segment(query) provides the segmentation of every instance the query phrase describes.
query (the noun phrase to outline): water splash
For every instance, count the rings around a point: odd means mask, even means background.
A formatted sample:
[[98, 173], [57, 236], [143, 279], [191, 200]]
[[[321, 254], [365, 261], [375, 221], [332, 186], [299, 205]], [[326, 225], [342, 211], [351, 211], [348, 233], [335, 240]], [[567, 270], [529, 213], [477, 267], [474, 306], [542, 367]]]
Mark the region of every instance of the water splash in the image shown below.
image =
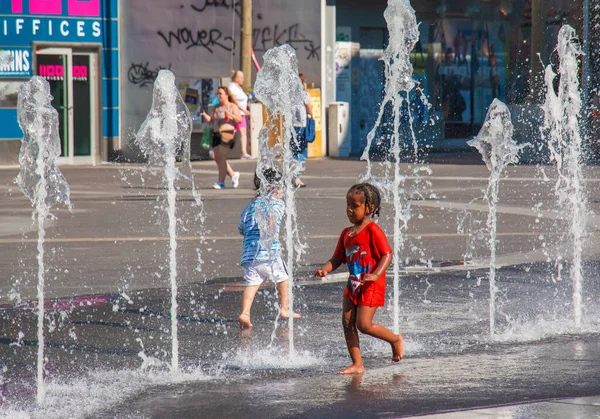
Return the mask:
[[238, 349], [234, 354], [232, 359], [227, 361], [229, 366], [239, 368], [245, 370], [265, 370], [274, 369], [283, 370], [287, 369], [294, 370], [321, 367], [327, 365], [323, 360], [308, 351], [297, 353], [290, 357], [285, 357], [282, 349], [271, 348], [250, 348]]
[[467, 143], [479, 151], [490, 173], [486, 195], [488, 206], [487, 228], [489, 233], [490, 258], [488, 275], [490, 292], [489, 310], [490, 322], [490, 336], [494, 337], [495, 331], [496, 297], [496, 242], [498, 194], [500, 177], [507, 165], [518, 163], [518, 153], [529, 144], [517, 145], [513, 138], [513, 126], [510, 112], [507, 105], [495, 98], [490, 106], [484, 123], [478, 135]]
[[85, 369], [77, 374], [73, 373], [68, 379], [59, 377], [48, 381], [48, 396], [44, 405], [36, 408], [20, 404], [10, 404], [1, 406], [2, 417], [30, 419], [35, 418], [53, 419], [95, 417], [101, 416], [115, 407], [123, 404], [152, 387], [165, 387], [190, 383], [199, 383], [210, 380], [216, 382], [221, 379], [220, 374], [208, 375], [198, 367], [191, 367], [175, 374], [155, 369], [137, 369], [99, 370]]
[[[163, 178], [166, 188], [169, 241], [169, 280], [171, 288], [171, 327], [172, 349], [171, 369], [175, 373], [179, 368], [179, 358], [178, 325], [177, 314], [178, 310], [177, 295], [177, 221], [176, 214], [177, 180], [183, 178], [191, 183], [193, 196], [196, 204], [202, 213], [202, 205], [200, 197], [195, 188], [191, 172], [190, 151], [190, 145], [192, 122], [189, 111], [176, 87], [174, 74], [168, 70], [160, 70], [154, 85], [152, 107], [136, 135], [136, 143], [147, 157], [150, 165], [164, 166], [164, 173]], [[180, 155], [183, 163], [179, 169], [176, 165], [176, 158]]]
[[[385, 75], [386, 79], [385, 92], [375, 124], [367, 136], [367, 144], [361, 159], [367, 161], [367, 169], [364, 179], [372, 182], [382, 189], [385, 197], [392, 196], [394, 206], [393, 259], [393, 276], [394, 280], [393, 299], [394, 333], [399, 333], [399, 301], [400, 287], [399, 283], [401, 260], [401, 253], [407, 238], [408, 223], [411, 217], [409, 199], [405, 191], [405, 184], [406, 176], [400, 172], [400, 162], [402, 155], [402, 148], [400, 134], [401, 109], [405, 105], [409, 114], [410, 128], [414, 155], [418, 156], [418, 146], [412, 124], [409, 95], [415, 87], [415, 82], [413, 78], [413, 69], [410, 59], [410, 54], [419, 39], [419, 32], [415, 12], [408, 1], [402, 0], [389, 0], [384, 15], [389, 31], [389, 43], [383, 55], [382, 59], [385, 65]], [[378, 179], [373, 175], [370, 154], [376, 132], [381, 124], [385, 109], [389, 103], [394, 116], [390, 158], [394, 163], [392, 181], [387, 180], [387, 174], [382, 179]]]
[[[298, 74], [298, 62], [294, 48], [286, 44], [269, 49], [264, 56], [264, 65], [258, 73], [254, 89], [256, 96], [268, 109], [268, 119], [259, 134], [259, 156], [256, 172], [261, 179], [261, 194], [266, 200], [275, 199], [274, 193], [282, 193], [285, 204], [285, 248], [287, 256], [289, 307], [289, 343], [290, 355], [294, 356], [293, 316], [293, 307], [294, 263], [303, 254], [304, 248], [299, 239], [294, 186], [293, 181], [303, 170], [303, 163], [294, 160], [291, 146], [297, 139], [293, 124], [293, 115], [297, 106], [304, 106], [303, 97], [303, 87]], [[268, 227], [275, 214], [268, 214], [271, 206], [267, 204], [257, 208], [261, 239], [273, 236]], [[268, 179], [265, 175], [268, 168], [281, 175], [278, 179]]]
[[565, 24], [559, 31], [557, 49], [560, 65], [559, 72], [560, 78], [557, 95], [554, 86], [555, 74], [549, 64], [545, 71], [546, 96], [544, 106], [545, 121], [542, 132], [547, 141], [551, 159], [556, 165], [558, 176], [555, 188], [555, 194], [569, 224], [568, 235], [572, 247], [570, 276], [573, 284], [573, 302], [574, 320], [576, 327], [581, 327], [583, 282], [582, 265], [582, 256], [585, 239], [584, 235], [588, 216], [587, 200], [582, 170], [582, 137], [580, 129], [581, 95], [578, 76], [579, 75], [578, 58], [582, 53], [574, 28]]
[[[392, 149], [394, 157], [400, 155], [401, 149], [399, 134], [400, 114], [399, 112], [405, 102], [410, 113], [409, 92], [415, 88], [415, 82], [413, 78], [413, 68], [410, 59], [410, 53], [414, 48], [419, 39], [419, 32], [415, 12], [407, 0], [389, 0], [388, 5], [384, 12], [384, 17], [388, 25], [389, 37], [389, 42], [382, 57], [385, 67], [385, 81], [384, 95], [375, 124], [367, 136], [367, 144], [361, 159], [367, 160], [367, 167], [366, 178], [372, 178], [372, 166], [369, 156], [377, 129], [381, 124], [386, 105], [391, 104], [394, 115], [394, 126]], [[418, 151], [418, 147], [414, 133], [411, 128], [412, 139], [415, 155]]]
[[17, 106], [18, 122], [24, 134], [19, 155], [20, 171], [15, 181], [23, 193], [31, 202], [34, 207], [32, 218], [37, 221], [38, 233], [37, 250], [38, 272], [38, 316], [37, 397], [38, 404], [43, 404], [45, 396], [44, 373], [44, 311], [45, 297], [44, 293], [45, 279], [44, 256], [45, 222], [51, 215], [49, 211], [54, 204], [63, 203], [70, 209], [69, 186], [56, 164], [61, 152], [60, 139], [58, 132], [59, 121], [57, 112], [51, 105], [52, 98], [48, 82], [43, 77], [33, 76], [30, 81], [20, 86]]

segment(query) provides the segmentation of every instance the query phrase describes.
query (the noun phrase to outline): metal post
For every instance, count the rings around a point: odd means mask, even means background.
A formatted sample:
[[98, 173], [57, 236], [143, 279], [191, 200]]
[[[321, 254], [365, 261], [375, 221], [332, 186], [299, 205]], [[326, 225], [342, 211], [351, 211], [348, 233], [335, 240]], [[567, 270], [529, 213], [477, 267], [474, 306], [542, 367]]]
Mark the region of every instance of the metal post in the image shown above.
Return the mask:
[[584, 0], [584, 4], [583, 11], [584, 15], [583, 24], [583, 50], [584, 54], [583, 59], [582, 81], [583, 99], [582, 104], [584, 125], [583, 123], [584, 131], [584, 136], [587, 137], [587, 128], [589, 116], [589, 105], [588, 107], [589, 95], [590, 76], [589, 69], [590, 64], [589, 35], [589, 0]]
[[252, 88], [252, 61], [251, 57], [252, 37], [252, 0], [242, 0], [242, 19], [241, 23], [242, 27], [240, 51], [241, 59], [240, 66], [245, 76], [244, 79], [244, 84], [243, 88], [247, 92]]
[[542, 7], [544, 0], [532, 0], [531, 46], [530, 65], [531, 72], [530, 75], [530, 89], [529, 98], [535, 103], [541, 103], [544, 96], [543, 71], [543, 65], [540, 59], [544, 49], [544, 37], [546, 26]]

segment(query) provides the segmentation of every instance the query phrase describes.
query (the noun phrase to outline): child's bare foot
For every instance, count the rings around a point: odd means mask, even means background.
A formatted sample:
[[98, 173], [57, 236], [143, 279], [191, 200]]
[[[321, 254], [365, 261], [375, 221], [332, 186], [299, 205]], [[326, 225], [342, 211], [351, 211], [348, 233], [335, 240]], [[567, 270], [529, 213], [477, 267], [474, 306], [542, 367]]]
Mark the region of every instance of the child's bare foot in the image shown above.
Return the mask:
[[[283, 309], [280, 313], [280, 317], [284, 319], [288, 319], [289, 317], [289, 312], [287, 311], [283, 311]], [[294, 318], [300, 318], [302, 317], [300, 313], [295, 312], [294, 314]]]
[[404, 354], [403, 343], [403, 339], [402, 335], [397, 335], [397, 340], [391, 344], [393, 356], [392, 357], [392, 362], [395, 363], [399, 361], [403, 358]]
[[250, 321], [250, 316], [245, 314], [240, 314], [238, 318], [238, 323], [239, 321], [240, 328], [252, 328], [253, 326], [251, 322]]
[[340, 371], [339, 374], [359, 374], [364, 372], [365, 371], [364, 366], [363, 364], [353, 364], [349, 366]]

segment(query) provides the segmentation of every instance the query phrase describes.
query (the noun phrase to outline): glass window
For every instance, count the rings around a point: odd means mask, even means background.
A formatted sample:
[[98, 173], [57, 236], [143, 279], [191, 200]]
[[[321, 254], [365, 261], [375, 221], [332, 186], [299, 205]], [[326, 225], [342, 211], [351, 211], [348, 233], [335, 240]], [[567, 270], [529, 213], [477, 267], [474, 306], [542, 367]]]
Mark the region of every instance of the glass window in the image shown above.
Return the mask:
[[[467, 138], [475, 134], [485, 119], [487, 108], [495, 97], [507, 103], [507, 93], [509, 81], [509, 50], [518, 35], [511, 30], [512, 7], [508, 12], [494, 1], [485, 3], [473, 2], [460, 13], [442, 14], [439, 18], [422, 24], [428, 28], [428, 37], [420, 40], [429, 60], [429, 95], [434, 110], [443, 124], [442, 133], [443, 138]], [[525, 80], [524, 90], [527, 91], [527, 80]]]
[[[510, 105], [519, 105], [530, 99], [539, 102], [539, 97], [532, 98], [531, 83], [543, 80], [530, 80], [532, 69], [538, 79], [542, 77], [543, 67], [552, 62], [558, 29], [566, 22], [576, 26], [582, 12], [576, 8], [568, 8], [564, 2], [557, 0], [546, 2], [538, 0], [461, 0], [454, 2], [439, 0], [435, 12], [425, 6], [417, 10], [417, 20], [421, 21], [421, 36], [418, 48], [412, 56], [415, 73], [422, 72], [427, 75], [426, 91], [438, 120], [442, 123], [441, 132], [442, 138], [468, 138], [477, 134], [485, 119], [487, 110], [493, 99], [497, 98]], [[539, 9], [534, 20], [532, 12], [534, 1]], [[543, 95], [543, 84], [534, 88]], [[535, 32], [537, 41], [531, 39]]]
[[10, 80], [8, 81], [2, 81], [0, 84], [0, 108], [16, 108], [17, 105], [19, 86], [27, 80]]

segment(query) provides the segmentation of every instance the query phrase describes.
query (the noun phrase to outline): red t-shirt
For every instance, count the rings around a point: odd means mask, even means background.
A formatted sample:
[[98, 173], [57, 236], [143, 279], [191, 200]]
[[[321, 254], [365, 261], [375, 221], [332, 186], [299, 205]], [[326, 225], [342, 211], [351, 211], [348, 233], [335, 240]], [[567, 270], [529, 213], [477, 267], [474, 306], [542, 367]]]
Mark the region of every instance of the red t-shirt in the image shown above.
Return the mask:
[[375, 222], [371, 222], [355, 236], [350, 235], [351, 227], [345, 228], [341, 234], [333, 256], [347, 265], [350, 273], [347, 286], [344, 290], [344, 296], [350, 297], [355, 305], [378, 306], [383, 306], [386, 289], [386, 276], [385, 271], [376, 281], [363, 283], [363, 276], [374, 271], [383, 256], [392, 253], [385, 234]]

